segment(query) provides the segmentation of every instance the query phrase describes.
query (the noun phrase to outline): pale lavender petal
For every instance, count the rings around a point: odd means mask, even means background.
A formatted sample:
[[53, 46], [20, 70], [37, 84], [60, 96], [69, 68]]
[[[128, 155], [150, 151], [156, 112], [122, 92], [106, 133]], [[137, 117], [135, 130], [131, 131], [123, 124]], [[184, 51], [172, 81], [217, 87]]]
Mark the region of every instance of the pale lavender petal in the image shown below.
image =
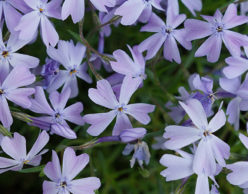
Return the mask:
[[213, 133], [220, 129], [221, 127], [225, 125], [226, 121], [226, 117], [224, 112], [223, 110], [219, 110], [215, 115], [210, 121], [208, 126], [208, 130], [212, 132], [210, 133]]
[[224, 167], [226, 166], [225, 159], [228, 159], [230, 155], [230, 149], [229, 145], [217, 137], [213, 135], [211, 137], [211, 144], [212, 150], [214, 154], [214, 156], [220, 166]]
[[138, 48], [140, 52], [145, 52], [143, 51], [147, 50], [146, 60], [153, 58], [157, 53], [166, 39], [166, 36], [162, 35], [162, 33], [156, 33], [145, 40], [139, 44]]
[[3, 139], [1, 143], [1, 146], [4, 152], [16, 160], [19, 161], [24, 158], [26, 157], [26, 139], [21, 135], [16, 132], [15, 131], [13, 139], [6, 136]]
[[1, 157], [0, 158], [0, 168], [7, 168], [15, 166], [19, 164], [19, 161], [7, 158]]
[[20, 88], [16, 89], [7, 91], [6, 98], [11, 101], [20, 106], [24, 108], [28, 108], [31, 107], [32, 104], [30, 99], [29, 97], [33, 94], [35, 93], [35, 89], [31, 88]]
[[131, 104], [126, 106], [127, 110], [126, 109], [127, 114], [129, 114], [130, 115], [143, 124], [148, 124], [150, 121], [151, 120], [149, 115], [147, 114], [153, 112], [155, 108], [155, 106], [153, 105], [142, 103], [137, 103], [135, 104]]
[[49, 136], [46, 131], [42, 131], [39, 135], [37, 139], [29, 152], [27, 156], [27, 158], [31, 159], [41, 151], [48, 142], [49, 140]]
[[121, 24], [126, 25], [131, 25], [135, 23], [141, 14], [142, 12], [145, 8], [145, 2], [142, 1], [144, 0], [133, 0], [131, 1], [127, 1], [120, 6], [120, 7], [116, 9], [115, 14], [116, 15], [122, 16], [121, 20]]
[[222, 44], [222, 40], [220, 36], [212, 35], [199, 47], [195, 54], [196, 58], [197, 57], [207, 56], [207, 60], [212, 63], [218, 61], [220, 55]]
[[9, 62], [14, 68], [17, 65], [23, 66], [25, 65], [29, 68], [33, 68], [38, 66], [39, 62], [39, 59], [35, 57], [23, 54], [16, 53], [12, 53], [11, 56], [10, 60], [9, 58]]
[[119, 101], [120, 104], [125, 104], [125, 105], [129, 103], [131, 97], [136, 90], [137, 90], [141, 83], [141, 80], [140, 79], [136, 79], [129, 76], [126, 76], [123, 81], [121, 87]]
[[44, 43], [47, 47], [50, 45], [54, 47], [58, 42], [59, 41], [59, 37], [58, 34], [55, 29], [53, 25], [48, 19], [48, 18], [44, 16], [45, 17], [41, 17], [41, 29], [42, 39]]
[[12, 89], [16, 89], [16, 88], [32, 84], [35, 80], [35, 76], [32, 74], [31, 73], [27, 67], [21, 66], [16, 66], [9, 74], [7, 78], [5, 80], [2, 85], [3, 88], [8, 88], [9, 90]]
[[228, 121], [230, 124], [234, 124], [235, 130], [238, 130], [239, 129], [239, 125], [240, 109], [240, 101], [239, 97], [235, 97], [237, 98], [232, 99], [229, 103], [227, 107], [226, 113], [228, 116]]
[[43, 194], [53, 194], [58, 192], [58, 188], [57, 183], [49, 181], [44, 181], [43, 184]]
[[186, 39], [189, 41], [197, 39], [200, 39], [210, 35], [213, 33], [212, 30], [212, 25], [210, 23], [194, 19], [187, 19], [184, 23], [185, 29], [187, 30], [187, 34]]
[[233, 79], [221, 78], [219, 79], [219, 83], [221, 88], [228, 92], [233, 93], [231, 94], [236, 94], [236, 93], [240, 87], [240, 77], [238, 77]]
[[240, 133], [239, 136], [239, 138], [243, 145], [248, 149], [248, 137]]
[[171, 125], [165, 128], [165, 132], [163, 136], [164, 138], [169, 139], [164, 144], [166, 148], [175, 150], [186, 146], [197, 141], [201, 138], [201, 135], [199, 129], [191, 127], [188, 127]]
[[200, 129], [206, 129], [208, 125], [206, 114], [201, 103], [198, 100], [194, 99], [190, 99], [186, 101], [186, 104], [182, 102], [179, 102], [180, 104], [188, 115], [194, 124]]
[[240, 56], [241, 52], [240, 47], [243, 46], [248, 46], [248, 37], [245, 35], [239, 34], [239, 33], [227, 30], [225, 30], [222, 37], [223, 41], [225, 45], [229, 51], [231, 55], [236, 56]]
[[101, 183], [99, 179], [95, 177], [87, 177], [89, 178], [84, 178], [71, 181], [72, 187], [70, 190], [72, 193], [78, 194], [83, 193], [91, 194], [95, 194], [95, 192], [94, 191], [98, 189], [101, 185]]
[[169, 154], [164, 154], [160, 160], [160, 164], [161, 164], [166, 167], [167, 167], [167, 169], [162, 171], [160, 174], [166, 178], [166, 181], [176, 180], [188, 177], [194, 173], [192, 169], [192, 167], [193, 157], [189, 158], [184, 158]]
[[91, 124], [91, 125], [87, 130], [88, 133], [93, 136], [97, 136], [101, 134], [112, 121], [116, 115], [116, 111], [114, 110], [107, 113], [100, 113], [92, 114], [88, 114], [84, 116], [84, 121], [87, 123]]
[[38, 12], [34, 11], [31, 12], [25, 15], [21, 18], [19, 23], [15, 28], [16, 31], [20, 31], [19, 36], [20, 39], [25, 40], [31, 40], [37, 32], [40, 21], [40, 17]]
[[13, 121], [12, 115], [11, 115], [7, 100], [6, 99], [5, 97], [1, 97], [0, 100], [0, 120], [2, 123], [4, 127], [10, 127], [12, 125]]
[[179, 30], [174, 30], [173, 33], [174, 38], [182, 45], [185, 49], [190, 50], [192, 49], [192, 45], [191, 42], [186, 40], [187, 31], [185, 29], [181, 29]]
[[51, 128], [51, 132], [55, 133], [55, 134], [59, 135], [68, 139], [76, 139], [77, 137], [76, 133], [66, 124], [62, 123], [64, 124], [60, 124], [56, 123], [57, 124], [52, 124]]
[[6, 1], [3, 5], [4, 14], [4, 18], [6, 22], [7, 28], [8, 28], [10, 32], [14, 33], [15, 32], [15, 28], [20, 20], [20, 19], [22, 16], [18, 11], [7, 2]]
[[248, 181], [248, 162], [237, 162], [233, 164], [231, 164], [226, 166], [226, 168], [231, 170], [233, 171], [226, 176], [228, 177], [226, 177], [229, 182], [234, 185], [238, 185], [243, 184]]
[[39, 113], [45, 113], [49, 115], [52, 115], [54, 112], [51, 108], [46, 99], [46, 97], [43, 89], [41, 89], [43, 88], [38, 86], [38, 87], [34, 88], [36, 89], [35, 95], [35, 99], [33, 99], [31, 100], [32, 104], [30, 108], [29, 109], [34, 112]]
[[92, 89], [94, 88], [89, 89], [89, 98], [94, 102], [99, 105], [103, 106], [107, 108], [114, 109], [118, 104], [117, 100], [115, 96], [111, 87], [111, 86], [107, 80], [101, 80], [97, 82], [97, 89]]
[[115, 136], [119, 136], [121, 132], [125, 129], [133, 128], [132, 127], [132, 125], [127, 115], [123, 113], [118, 113], [120, 114], [117, 114], [116, 122], [113, 129], [112, 135]]
[[63, 113], [63, 117], [67, 120], [78, 125], [81, 125], [81, 127], [84, 123], [83, 117], [79, 114], [83, 111], [83, 104], [80, 102], [78, 102], [74, 104], [69, 106], [68, 107], [64, 109]]
[[165, 41], [164, 46], [163, 54], [164, 58], [172, 62], [173, 62], [173, 60], [178, 63], [181, 63], [181, 59], [178, 47], [176, 42], [173, 36], [169, 35], [168, 35]]
[[123, 130], [120, 134], [120, 138], [122, 142], [127, 143], [134, 141], [138, 139], [142, 139], [146, 133], [146, 129], [142, 128], [130, 128], [132, 129], [127, 129]]
[[227, 8], [227, 10], [226, 10], [224, 15], [222, 21], [225, 25], [225, 28], [228, 29], [244, 24], [248, 22], [248, 17], [244, 16], [238, 16], [237, 11], [237, 6], [234, 4], [230, 4]]
[[202, 139], [198, 145], [195, 155], [193, 163], [193, 169], [195, 173], [200, 174], [204, 173], [205, 174], [209, 176], [214, 175], [216, 171], [216, 164], [213, 152], [211, 148], [211, 146], [210, 142], [204, 139]]
[[55, 182], [57, 182], [61, 177], [61, 168], [59, 160], [57, 153], [53, 150], [52, 153], [52, 161], [47, 163], [44, 169], [44, 172], [47, 177], [51, 180]]
[[155, 14], [153, 13], [150, 18], [147, 24], [146, 25], [142, 27], [140, 31], [143, 32], [143, 31], [150, 32], [159, 32], [161, 31], [161, 27], [165, 25], [165, 24], [162, 19]]
[[75, 152], [72, 148], [68, 147], [69, 148], [66, 148], [64, 152], [63, 159], [62, 175], [63, 177], [67, 177], [70, 181], [71, 180], [79, 174], [79, 172], [83, 170], [88, 163], [89, 162], [89, 158], [88, 154], [82, 154], [78, 156], [76, 156]]
[[230, 66], [224, 67], [223, 72], [227, 78], [232, 79], [241, 75], [246, 71], [248, 70], [248, 60], [241, 57], [229, 57], [225, 59], [225, 62]]
[[204, 174], [199, 174], [197, 178], [195, 193], [196, 194], [208, 194], [210, 193], [209, 188], [208, 176], [207, 176]]

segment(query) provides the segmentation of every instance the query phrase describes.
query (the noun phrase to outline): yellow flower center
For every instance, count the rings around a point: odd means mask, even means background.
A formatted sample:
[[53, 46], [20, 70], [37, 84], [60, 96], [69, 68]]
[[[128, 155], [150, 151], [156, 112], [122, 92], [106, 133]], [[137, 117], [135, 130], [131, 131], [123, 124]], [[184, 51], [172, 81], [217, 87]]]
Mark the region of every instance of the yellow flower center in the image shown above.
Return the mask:
[[2, 55], [4, 58], [8, 57], [9, 53], [8, 51], [4, 51], [3, 50]]
[[23, 162], [23, 164], [27, 164], [31, 161], [27, 160], [26, 160]]
[[72, 75], [76, 73], [78, 71], [76, 69], [72, 69], [70, 72], [70, 75]]

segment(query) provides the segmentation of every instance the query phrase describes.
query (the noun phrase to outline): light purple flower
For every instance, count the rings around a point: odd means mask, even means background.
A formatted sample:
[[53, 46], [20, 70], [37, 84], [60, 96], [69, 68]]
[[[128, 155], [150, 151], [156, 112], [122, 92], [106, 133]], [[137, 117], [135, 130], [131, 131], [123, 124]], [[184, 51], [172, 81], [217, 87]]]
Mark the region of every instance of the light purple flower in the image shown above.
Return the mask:
[[53, 25], [49, 20], [48, 18], [50, 17], [58, 19], [61, 19], [61, 7], [60, 7], [62, 0], [52, 0], [48, 2], [48, 0], [24, 0], [25, 2], [32, 10], [28, 13], [23, 16], [18, 24], [15, 28], [16, 31], [19, 31], [19, 38], [22, 40], [32, 40], [38, 31], [39, 23], [41, 27], [41, 31], [42, 39], [44, 43], [47, 47], [50, 45], [54, 47], [57, 43], [59, 41], [59, 37]]
[[26, 150], [26, 141], [25, 137], [24, 137], [18, 133], [15, 132], [13, 138], [10, 138], [6, 136], [2, 139], [1, 146], [4, 152], [8, 155], [12, 157], [13, 159], [6, 158], [2, 157], [0, 157], [0, 173], [2, 173], [10, 170], [17, 171], [21, 170], [23, 167], [23, 165], [27, 165], [38, 166], [40, 163], [41, 159], [41, 155], [47, 152], [49, 150], [45, 150], [41, 151], [48, 142], [49, 140], [49, 135], [44, 131], [40, 133], [36, 141], [31, 149], [27, 155]]
[[83, 59], [85, 55], [86, 50], [85, 46], [78, 42], [75, 46], [73, 42], [74, 41], [64, 41], [60, 40], [58, 44], [58, 48], [57, 49], [50, 46], [47, 50], [48, 55], [54, 60], [59, 62], [66, 69], [64, 70], [60, 70], [56, 79], [53, 80], [48, 87], [47, 90], [49, 93], [54, 91], [61, 87], [63, 85], [64, 85], [62, 91], [63, 91], [68, 88], [70, 88], [71, 92], [71, 98], [76, 97], [78, 94], [78, 90], [77, 77], [89, 83], [93, 82], [92, 81], [91, 77], [87, 74], [87, 69], [88, 67], [86, 63], [81, 64]]
[[146, 79], [145, 68], [145, 61], [143, 56], [142, 53], [139, 52], [137, 47], [135, 47], [132, 49], [129, 45], [128, 47], [133, 57], [133, 61], [127, 54], [127, 53], [122, 50], [119, 49], [119, 50], [114, 51], [113, 56], [116, 60], [116, 62], [112, 61], [110, 63], [113, 70], [118, 73], [127, 76], [131, 76], [129, 77], [140, 79], [141, 84], [143, 80]]
[[130, 161], [130, 165], [132, 169], [136, 161], [136, 159], [138, 163], [141, 168], [143, 168], [143, 163], [145, 162], [146, 165], [148, 165], [150, 160], [151, 154], [150, 156], [149, 148], [146, 142], [142, 141], [139, 141], [135, 144], [127, 144], [122, 153], [124, 155], [128, 155], [133, 151], [134, 151], [133, 155]]
[[107, 80], [101, 80], [97, 82], [97, 89], [92, 89], [94, 88], [89, 89], [89, 96], [91, 100], [97, 104], [112, 110], [110, 112], [104, 113], [87, 114], [84, 117], [85, 122], [91, 124], [87, 131], [91, 136], [97, 136], [103, 132], [106, 128], [113, 120], [116, 116], [117, 117], [115, 125], [113, 131], [112, 135], [115, 136], [119, 135], [123, 129], [127, 129], [132, 128], [131, 123], [127, 115], [127, 113], [143, 124], [148, 124], [151, 120], [148, 114], [149, 113], [154, 111], [155, 106], [153, 105], [142, 103], [128, 104], [132, 95], [137, 89], [140, 84], [140, 80], [134, 79], [130, 77], [126, 76], [123, 81], [121, 88], [119, 100], [118, 101], [116, 97], [111, 86]]
[[146, 129], [142, 128], [133, 128], [129, 129], [124, 129], [120, 134], [120, 138], [122, 142], [127, 143], [135, 141], [138, 139], [142, 139], [146, 133]]
[[173, 13], [173, 10], [169, 7], [167, 11], [166, 24], [160, 19], [157, 15], [153, 14], [152, 15], [148, 23], [148, 24], [141, 28], [141, 31], [153, 32], [157, 33], [153, 35], [139, 44], [139, 51], [143, 52], [143, 51], [147, 50], [147, 52], [146, 59], [150, 59], [154, 57], [161, 47], [163, 44], [164, 46], [163, 51], [164, 58], [172, 62], [173, 60], [177, 62], [177, 63], [181, 63], [181, 59], [178, 47], [176, 41], [177, 41], [186, 49], [191, 50], [192, 46], [190, 42], [185, 40], [185, 29], [175, 29], [181, 24], [182, 24], [186, 17], [184, 14], [177, 14]]
[[223, 68], [223, 72], [226, 77], [230, 79], [236, 78], [236, 77], [240, 76], [248, 70], [248, 59], [243, 57], [235, 56], [237, 57], [229, 57], [225, 59], [225, 61], [228, 65], [228, 66]]
[[62, 170], [57, 153], [54, 150], [52, 153], [52, 161], [47, 163], [44, 169], [44, 172], [51, 181], [43, 181], [43, 194], [70, 194], [68, 193], [77, 194], [81, 193], [94, 194], [94, 190], [96, 190], [101, 186], [100, 180], [96, 177], [90, 177], [72, 180], [85, 168], [89, 161], [89, 157], [88, 154], [82, 154], [76, 157], [75, 151], [71, 148], [66, 148], [64, 152]]
[[127, 0], [127, 1], [123, 3], [120, 7], [116, 9], [115, 14], [116, 15], [122, 16], [121, 20], [121, 24], [126, 25], [131, 25], [135, 23], [138, 19], [143, 22], [147, 22], [150, 18], [152, 14], [152, 7], [154, 7], [159, 10], [163, 11], [164, 10], [160, 5], [161, 0]]
[[190, 99], [186, 103], [179, 102], [192, 121], [195, 126], [188, 126], [190, 127], [172, 125], [165, 128], [165, 132], [163, 137], [169, 139], [165, 144], [165, 147], [169, 149], [175, 150], [179, 149], [196, 142], [200, 141], [196, 150], [193, 165], [193, 169], [198, 175], [204, 171], [205, 174], [209, 176], [213, 175], [216, 171], [216, 160], [219, 165], [223, 167], [226, 165], [225, 160], [229, 158], [230, 153], [230, 149], [229, 145], [214, 135], [212, 134], [220, 129], [226, 122], [226, 118], [225, 114], [223, 110], [219, 110], [212, 119], [208, 123], [206, 114], [201, 103], [195, 99]]
[[35, 81], [35, 76], [31, 73], [27, 67], [21, 66], [16, 66], [8, 75], [8, 72], [0, 71], [0, 120], [2, 123], [4, 127], [9, 127], [13, 124], [13, 119], [11, 115], [7, 100], [11, 101], [20, 106], [24, 108], [28, 108], [31, 106], [31, 102], [29, 98], [29, 96], [33, 94], [36, 91], [32, 88], [21, 88], [21, 87], [30, 85], [31, 84]]
[[233, 79], [221, 78], [219, 80], [220, 87], [226, 91], [234, 95], [234, 97], [228, 104], [226, 113], [228, 116], [228, 121], [230, 124], [234, 124], [235, 131], [239, 129], [239, 123], [240, 111], [247, 111], [248, 109], [248, 75], [246, 75], [246, 77], [242, 84], [241, 83], [241, 78], [239, 77]]
[[[226, 168], [232, 171], [232, 172], [227, 175], [227, 179], [231, 184], [236, 185], [244, 189], [247, 189], [248, 187], [248, 162], [246, 161], [241, 161], [243, 162], [238, 162], [231, 164], [227, 165]], [[246, 148], [247, 150], [248, 148], [248, 137], [242, 134], [239, 135], [240, 140]]]
[[235, 4], [230, 4], [227, 9], [224, 15], [224, 17], [218, 9], [213, 16], [208, 16], [202, 15], [202, 18], [206, 20], [207, 22], [194, 19], [190, 19], [186, 20], [184, 24], [187, 31], [187, 35], [186, 37], [188, 41], [199, 39], [210, 36], [198, 49], [195, 54], [196, 57], [207, 56], [207, 60], [210, 62], [214, 62], [218, 61], [221, 51], [222, 43], [223, 41], [229, 52], [234, 56], [240, 56], [241, 50], [240, 52], [240, 47], [244, 46], [248, 46], [248, 37], [244, 35], [228, 30], [230, 29], [248, 22], [248, 17], [244, 16], [237, 16], [237, 8]]
[[51, 83], [58, 77], [58, 74], [60, 70], [59, 68], [60, 64], [56, 61], [52, 59], [48, 58], [46, 58], [46, 64], [44, 64], [41, 71], [41, 75], [42, 75], [44, 79], [43, 88], [45, 88], [46, 89], [50, 84]]
[[2, 35], [2, 31], [0, 29], [0, 70], [7, 72], [11, 71], [10, 70], [9, 64], [10, 65], [13, 67], [18, 66], [25, 66], [29, 68], [33, 68], [38, 66], [39, 62], [39, 59], [35, 57], [23, 54], [17, 53], [18, 50], [25, 46], [28, 42], [28, 41], [19, 40], [18, 38], [18, 34], [16, 32], [11, 34], [6, 44], [3, 41]]
[[34, 121], [31, 124], [45, 130], [51, 130], [51, 132], [69, 139], [73, 139], [76, 138], [76, 134], [69, 126], [66, 121], [66, 120], [79, 125], [83, 125], [84, 123], [82, 116], [80, 114], [83, 110], [83, 104], [80, 102], [75, 103], [67, 107], [65, 107], [69, 98], [70, 94], [70, 89], [65, 90], [60, 94], [56, 91], [52, 92], [49, 97], [52, 107], [48, 103], [45, 96], [43, 89], [40, 87], [36, 87], [35, 98], [30, 101], [32, 101], [32, 105], [30, 108], [31, 111], [41, 114], [45, 114], [44, 116], [35, 118], [30, 118]]
[[[159, 173], [164, 177], [165, 177], [166, 181], [169, 181], [181, 179], [186, 179], [183, 181], [187, 181], [188, 178], [195, 173], [193, 169], [193, 167], [194, 155], [188, 153], [181, 150], [177, 150], [177, 153], [181, 155], [180, 156], [176, 156], [171, 154], [164, 154], [160, 160], [160, 164], [168, 168]], [[208, 177], [206, 174], [202, 173], [197, 174], [196, 172], [197, 176], [197, 180], [196, 183], [195, 194], [210, 194], [209, 184]], [[210, 180], [211, 178], [215, 184], [217, 184], [215, 181], [214, 176], [219, 173], [217, 170], [213, 176], [209, 176]], [[204, 160], [201, 161], [204, 162]]]

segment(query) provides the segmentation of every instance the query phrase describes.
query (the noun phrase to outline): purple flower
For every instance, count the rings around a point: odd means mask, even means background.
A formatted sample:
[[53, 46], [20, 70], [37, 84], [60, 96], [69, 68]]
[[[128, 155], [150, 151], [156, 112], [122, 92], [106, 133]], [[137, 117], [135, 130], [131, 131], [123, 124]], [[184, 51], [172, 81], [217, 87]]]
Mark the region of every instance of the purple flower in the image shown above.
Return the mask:
[[142, 128], [133, 128], [129, 129], [124, 129], [120, 134], [120, 138], [122, 142], [127, 143], [135, 141], [138, 139], [142, 139], [146, 133], [146, 129]]
[[248, 59], [241, 57], [238, 56], [234, 57], [229, 57], [225, 59], [225, 62], [230, 66], [224, 67], [223, 72], [226, 77], [230, 79], [236, 78], [236, 77], [240, 76], [248, 70]]
[[157, 15], [153, 14], [152, 15], [148, 23], [148, 24], [141, 28], [141, 31], [155, 32], [157, 33], [153, 35], [147, 39], [142, 42], [139, 46], [139, 50], [142, 52], [146, 50], [147, 50], [147, 52], [146, 59], [150, 59], [154, 57], [161, 47], [163, 44], [164, 46], [164, 53], [163, 51], [164, 58], [172, 62], [173, 60], [177, 62], [177, 63], [181, 63], [181, 59], [178, 47], [176, 41], [177, 41], [186, 49], [191, 50], [192, 46], [190, 42], [185, 40], [185, 29], [176, 29], [186, 18], [187, 17], [183, 14], [178, 15], [174, 13], [172, 9], [169, 7], [167, 11], [166, 25]]
[[27, 67], [21, 66], [16, 66], [8, 75], [8, 72], [0, 71], [0, 120], [2, 123], [4, 127], [9, 127], [13, 124], [13, 119], [11, 115], [7, 100], [11, 101], [18, 105], [23, 107], [24, 108], [28, 108], [31, 106], [31, 102], [29, 98], [27, 98], [35, 92], [36, 91], [32, 88], [20, 88], [31, 84], [35, 81], [35, 76], [31, 73]]
[[[177, 150], [177, 153], [181, 155], [182, 156], [177, 156], [170, 154], [164, 154], [160, 160], [160, 163], [164, 166], [168, 168], [159, 173], [164, 177], [166, 178], [166, 181], [178, 180], [179, 179], [185, 179], [182, 181], [187, 181], [189, 177], [195, 173], [193, 169], [193, 167], [194, 155], [188, 153], [181, 150]], [[204, 173], [201, 173], [197, 174], [197, 179], [196, 183], [195, 194], [210, 194], [208, 176]], [[219, 173], [217, 170], [213, 176], [209, 176], [213, 181], [217, 186], [217, 184], [215, 181], [214, 176], [218, 174]], [[211, 192], [215, 190], [213, 188]], [[204, 161], [203, 159], [202, 162]]]
[[41, 159], [41, 155], [47, 152], [49, 150], [45, 150], [41, 151], [48, 142], [49, 140], [49, 135], [44, 131], [40, 133], [36, 141], [31, 149], [27, 155], [26, 150], [26, 141], [25, 137], [24, 137], [18, 133], [15, 132], [13, 138], [10, 138], [6, 136], [2, 139], [1, 146], [4, 152], [8, 155], [12, 157], [13, 159], [6, 158], [2, 157], [0, 157], [0, 173], [2, 173], [10, 170], [17, 171], [21, 170], [25, 164], [27, 165], [38, 166], [40, 163]]
[[127, 1], [123, 3], [120, 7], [116, 9], [115, 14], [116, 15], [122, 16], [121, 20], [121, 24], [126, 25], [131, 25], [135, 23], [138, 19], [143, 22], [147, 22], [150, 18], [152, 14], [152, 7], [154, 7], [162, 11], [164, 10], [160, 5], [161, 0], [127, 0]]
[[221, 78], [219, 80], [220, 87], [226, 91], [234, 95], [234, 97], [228, 104], [226, 113], [228, 116], [228, 121], [230, 124], [234, 124], [235, 131], [239, 129], [239, 123], [240, 111], [247, 111], [248, 109], [248, 97], [247, 93], [248, 89], [248, 75], [246, 75], [246, 77], [242, 84], [241, 83], [241, 78], [239, 77], [233, 79]]
[[49, 93], [54, 91], [61, 87], [64, 84], [62, 92], [63, 91], [68, 88], [70, 88], [71, 92], [71, 98], [76, 97], [78, 94], [78, 90], [77, 77], [84, 80], [89, 83], [93, 82], [92, 81], [91, 77], [86, 73], [87, 69], [88, 68], [86, 63], [81, 64], [82, 61], [85, 55], [86, 50], [85, 46], [78, 42], [75, 46], [73, 42], [74, 41], [64, 41], [60, 40], [58, 44], [58, 48], [49, 47], [47, 50], [48, 55], [54, 60], [60, 63], [66, 69], [64, 70], [60, 70], [56, 79], [53, 80], [48, 87], [47, 90]]
[[19, 38], [23, 40], [32, 40], [38, 31], [39, 23], [41, 26], [41, 31], [42, 39], [44, 43], [47, 47], [50, 45], [55, 46], [59, 40], [59, 37], [53, 25], [49, 20], [48, 17], [50, 17], [59, 19], [61, 18], [60, 14], [61, 10], [60, 4], [61, 5], [62, 0], [52, 0], [48, 2], [48, 0], [24, 0], [25, 2], [32, 10], [21, 18], [19, 23], [15, 28], [16, 31], [19, 31]]
[[57, 77], [59, 72], [59, 68], [60, 64], [56, 61], [52, 59], [46, 58], [46, 63], [43, 67], [41, 73], [42, 77], [43, 75], [44, 81], [43, 87], [46, 88], [51, 84], [49, 83], [52, 83]]
[[192, 41], [190, 40], [200, 39], [205, 37], [210, 36], [198, 49], [195, 54], [196, 57], [207, 56], [207, 60], [210, 62], [214, 62], [218, 61], [220, 55], [222, 44], [222, 40], [229, 51], [233, 56], [240, 56], [240, 46], [248, 46], [248, 37], [244, 35], [228, 30], [230, 29], [248, 22], [248, 17], [244, 16], [237, 16], [237, 8], [235, 4], [230, 4], [227, 9], [224, 15], [224, 17], [218, 9], [213, 16], [209, 16], [201, 15], [207, 22], [202, 21], [194, 19], [190, 19], [186, 20], [184, 24], [187, 31], [187, 40]]
[[193, 165], [193, 169], [197, 174], [201, 174], [204, 171], [205, 174], [209, 176], [213, 175], [216, 171], [216, 160], [221, 167], [225, 166], [225, 159], [228, 159], [230, 154], [230, 149], [229, 145], [214, 135], [212, 134], [220, 129], [226, 122], [226, 117], [223, 110], [219, 110], [209, 123], [208, 123], [206, 114], [201, 103], [195, 99], [191, 99], [186, 102], [187, 104], [180, 102], [180, 104], [193, 122], [194, 126], [184, 127], [186, 126], [178, 126], [172, 125], [165, 128], [165, 132], [163, 137], [170, 139], [165, 143], [165, 147], [169, 149], [176, 150], [191, 144], [200, 140], [195, 155]]
[[83, 193], [92, 194], [96, 193], [93, 191], [96, 190], [101, 186], [100, 180], [96, 177], [90, 177], [73, 180], [85, 167], [89, 163], [89, 158], [88, 154], [82, 154], [76, 157], [75, 151], [71, 148], [66, 148], [64, 152], [63, 158], [63, 162], [62, 171], [57, 153], [54, 150], [52, 153], [52, 161], [47, 163], [44, 169], [44, 172], [48, 178], [53, 181], [43, 181], [43, 194], [49, 194], [53, 193], [60, 194], [70, 194], [68, 193], [76, 194]]
[[[232, 172], [227, 175], [227, 179], [231, 184], [236, 185], [237, 185], [242, 188], [247, 189], [248, 187], [248, 162], [246, 161], [241, 161], [243, 162], [238, 162], [231, 164], [227, 165], [226, 168], [232, 171]], [[246, 148], [247, 150], [248, 148], [248, 137], [242, 134], [239, 135], [240, 140]]]
[[11, 67], [20, 66], [25, 66], [29, 68], [33, 68], [38, 66], [39, 62], [39, 59], [35, 57], [23, 54], [17, 53], [16, 52], [23, 47], [29, 42], [27, 41], [19, 40], [18, 38], [18, 34], [16, 33], [11, 33], [9, 39], [6, 44], [3, 41], [2, 36], [2, 32], [0, 29], [0, 62], [0, 68], [2, 71], [9, 72], [9, 65], [13, 66]]
[[69, 139], [73, 139], [76, 138], [76, 134], [69, 126], [66, 121], [67, 120], [78, 125], [83, 125], [84, 122], [80, 114], [83, 110], [83, 104], [80, 102], [75, 103], [67, 107], [65, 107], [70, 95], [70, 89], [65, 90], [60, 94], [56, 91], [52, 92], [49, 97], [52, 107], [48, 103], [45, 96], [43, 89], [40, 87], [36, 87], [35, 97], [32, 101], [32, 105], [30, 108], [31, 111], [42, 114], [46, 114], [43, 117], [32, 118], [33, 122], [31, 124], [45, 130], [51, 130], [51, 132]]
[[131, 76], [129, 77], [140, 79], [140, 83], [141, 82], [145, 79], [146, 79], [145, 68], [145, 61], [143, 55], [139, 52], [137, 47], [135, 47], [132, 49], [129, 45], [128, 47], [133, 57], [133, 61], [123, 50], [116, 50], [113, 54], [114, 58], [118, 61], [115, 62], [111, 61], [110, 63], [113, 70], [118, 73], [127, 76]]
[[150, 118], [147, 114], [154, 111], [155, 106], [153, 105], [141, 103], [132, 104], [128, 104], [132, 95], [137, 89], [140, 84], [140, 80], [134, 79], [130, 77], [126, 76], [123, 81], [121, 88], [119, 100], [118, 101], [116, 97], [111, 86], [107, 80], [101, 80], [97, 82], [97, 89], [92, 89], [94, 88], [89, 89], [89, 96], [91, 100], [97, 104], [105, 107], [112, 110], [110, 112], [104, 113], [87, 114], [84, 117], [85, 122], [91, 124], [87, 131], [91, 136], [97, 136], [102, 133], [105, 129], [112, 121], [116, 117], [117, 117], [115, 125], [113, 131], [112, 135], [115, 136], [119, 135], [123, 129], [127, 129], [132, 128], [131, 123], [127, 115], [127, 113], [143, 124], [147, 124], [150, 122]]
[[149, 148], [146, 142], [142, 141], [139, 141], [135, 144], [127, 144], [122, 153], [124, 155], [129, 155], [133, 150], [134, 152], [134, 153], [131, 160], [130, 161], [130, 165], [132, 169], [136, 161], [137, 160], [140, 167], [143, 168], [143, 163], [145, 162], [146, 165], [148, 165], [150, 160], [150, 155]]

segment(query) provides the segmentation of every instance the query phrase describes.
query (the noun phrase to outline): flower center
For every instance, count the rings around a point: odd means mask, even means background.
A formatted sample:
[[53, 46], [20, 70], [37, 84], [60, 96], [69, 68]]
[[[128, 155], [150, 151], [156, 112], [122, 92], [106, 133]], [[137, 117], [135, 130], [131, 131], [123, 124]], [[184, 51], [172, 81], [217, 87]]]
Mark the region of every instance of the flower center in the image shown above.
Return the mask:
[[39, 8], [39, 12], [42, 13], [44, 12], [44, 9], [43, 8]]
[[72, 75], [78, 72], [77, 71], [76, 69], [72, 69], [71, 71], [70, 69], [70, 75]]
[[119, 107], [118, 110], [120, 112], [124, 111], [123, 110], [123, 107]]
[[25, 160], [24, 159], [23, 164], [27, 164], [31, 161], [28, 160]]
[[210, 135], [212, 135], [210, 134], [212, 133], [207, 130], [206, 129], [203, 133], [204, 136], [206, 137]]
[[7, 51], [3, 51], [2, 54], [3, 57], [5, 58], [9, 56], [9, 52]]
[[60, 186], [64, 188], [68, 186], [67, 185], [66, 181], [64, 181], [60, 183]]
[[223, 28], [221, 26], [217, 26], [216, 31], [218, 32], [222, 32], [223, 30]]
[[4, 94], [4, 90], [0, 89], [0, 95], [3, 95]]

